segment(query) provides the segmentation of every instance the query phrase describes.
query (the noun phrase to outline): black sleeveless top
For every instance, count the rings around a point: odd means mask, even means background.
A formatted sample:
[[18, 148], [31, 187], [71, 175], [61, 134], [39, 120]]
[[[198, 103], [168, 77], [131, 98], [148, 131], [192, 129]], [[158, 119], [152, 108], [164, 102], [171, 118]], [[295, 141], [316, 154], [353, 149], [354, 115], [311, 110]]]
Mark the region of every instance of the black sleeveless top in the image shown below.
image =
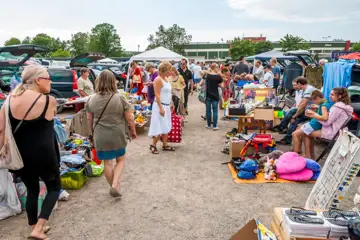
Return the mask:
[[[14, 135], [14, 138], [24, 163], [24, 168], [13, 172], [18, 175], [35, 176], [40, 177], [44, 180], [52, 180], [59, 176], [59, 167], [60, 157], [58, 145], [54, 128], [54, 120], [49, 121], [45, 117], [49, 104], [49, 96], [46, 96], [46, 102], [45, 107], [42, 113], [38, 118], [30, 120], [24, 120], [22, 124]], [[12, 128], [13, 131], [21, 120], [14, 118], [9, 107], [9, 115]]]

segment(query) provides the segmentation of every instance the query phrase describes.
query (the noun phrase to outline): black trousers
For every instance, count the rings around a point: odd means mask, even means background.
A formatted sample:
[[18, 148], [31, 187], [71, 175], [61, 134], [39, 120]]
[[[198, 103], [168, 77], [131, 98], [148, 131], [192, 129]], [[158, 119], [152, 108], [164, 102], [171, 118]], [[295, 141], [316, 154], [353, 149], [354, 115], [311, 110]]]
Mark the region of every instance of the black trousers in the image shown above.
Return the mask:
[[60, 193], [61, 187], [60, 176], [58, 175], [51, 180], [44, 180], [47, 190], [47, 194], [44, 200], [39, 217], [38, 216], [38, 199], [40, 191], [39, 180], [39, 176], [34, 174], [30, 175], [19, 176], [24, 183], [27, 189], [27, 194], [26, 209], [28, 220], [29, 225], [35, 225], [39, 218], [48, 220], [51, 213], [58, 199]]
[[176, 96], [174, 95], [173, 94], [172, 99], [174, 105], [174, 109], [176, 114], [179, 114], [179, 105], [180, 99]]
[[190, 89], [186, 88], [184, 90], [184, 107], [186, 110], [188, 106], [188, 102], [189, 90]]

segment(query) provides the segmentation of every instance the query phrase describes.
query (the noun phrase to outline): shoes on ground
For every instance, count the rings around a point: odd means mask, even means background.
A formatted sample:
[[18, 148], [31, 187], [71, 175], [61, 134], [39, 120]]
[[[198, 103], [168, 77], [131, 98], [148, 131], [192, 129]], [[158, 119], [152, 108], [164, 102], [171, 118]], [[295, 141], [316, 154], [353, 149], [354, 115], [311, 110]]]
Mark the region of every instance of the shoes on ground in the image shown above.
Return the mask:
[[280, 141], [276, 141], [276, 144], [287, 145], [292, 145], [290, 141], [289, 143], [289, 141], [285, 139], [281, 139]]

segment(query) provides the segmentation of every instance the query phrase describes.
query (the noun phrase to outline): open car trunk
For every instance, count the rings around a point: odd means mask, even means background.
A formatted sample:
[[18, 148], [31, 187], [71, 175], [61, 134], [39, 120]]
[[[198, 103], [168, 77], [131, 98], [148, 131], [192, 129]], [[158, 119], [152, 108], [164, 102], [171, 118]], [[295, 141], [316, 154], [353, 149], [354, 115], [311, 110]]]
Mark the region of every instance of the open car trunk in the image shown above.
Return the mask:
[[89, 64], [105, 58], [105, 57], [106, 56], [101, 53], [97, 53], [89, 52], [91, 53], [86, 53], [82, 55], [78, 56], [71, 60], [70, 65], [71, 68], [80, 67], [85, 67]]
[[294, 51], [288, 51], [283, 54], [286, 56], [294, 56], [298, 57], [301, 62], [306, 66], [310, 65], [308, 64], [313, 64], [313, 63], [317, 64], [316, 62], [311, 56], [310, 52], [305, 50], [296, 50]]
[[22, 65], [28, 60], [36, 54], [39, 53], [47, 52], [50, 50], [47, 48], [35, 45], [27, 44], [23, 44], [21, 45], [15, 45], [3, 47], [0, 48], [0, 67], [18, 67]]

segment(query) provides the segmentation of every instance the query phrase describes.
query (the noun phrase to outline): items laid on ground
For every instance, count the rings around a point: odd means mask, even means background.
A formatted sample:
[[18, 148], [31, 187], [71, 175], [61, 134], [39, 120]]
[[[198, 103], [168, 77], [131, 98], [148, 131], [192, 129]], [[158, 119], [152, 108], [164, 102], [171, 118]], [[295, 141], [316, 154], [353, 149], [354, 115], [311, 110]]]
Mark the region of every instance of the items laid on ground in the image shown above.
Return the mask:
[[258, 173], [263, 171], [265, 179], [274, 181], [278, 178], [286, 180], [300, 182], [312, 180], [316, 180], [320, 174], [321, 168], [319, 164], [315, 161], [310, 159], [306, 159], [296, 153], [292, 152], [283, 153], [283, 152], [276, 150], [275, 142], [271, 135], [272, 134], [259, 134], [255, 133], [250, 135], [239, 134], [233, 135], [232, 133], [228, 133], [228, 138], [226, 141], [226, 146], [223, 150], [223, 152], [228, 152], [230, 156], [230, 163], [240, 179], [255, 179]]

